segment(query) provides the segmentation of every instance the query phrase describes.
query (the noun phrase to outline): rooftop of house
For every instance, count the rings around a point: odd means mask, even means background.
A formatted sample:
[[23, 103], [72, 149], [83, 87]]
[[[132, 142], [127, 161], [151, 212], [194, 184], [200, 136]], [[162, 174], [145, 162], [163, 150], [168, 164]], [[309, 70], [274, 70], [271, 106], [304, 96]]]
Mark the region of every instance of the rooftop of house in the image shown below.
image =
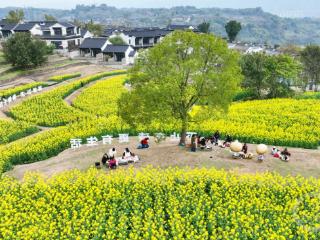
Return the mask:
[[80, 32], [81, 37], [84, 37], [85, 35], [88, 31], [87, 29], [81, 29]]
[[0, 22], [0, 27], [2, 27], [7, 24], [8, 24], [7, 20], [5, 19], [1, 19]]
[[10, 31], [14, 30], [17, 25], [18, 24], [15, 23], [11, 24], [5, 24], [2, 28], [3, 31]]
[[86, 48], [97, 49], [101, 49], [107, 41], [107, 38], [86, 38], [82, 43], [79, 48], [81, 49], [82, 47], [82, 49]]
[[123, 53], [127, 51], [130, 46], [128, 45], [107, 45], [103, 51], [105, 53]]
[[154, 29], [135, 29], [128, 31], [124, 31], [123, 33], [130, 36], [139, 37], [157, 37], [164, 36], [170, 33], [171, 31], [166, 29], [162, 29], [156, 28]]
[[133, 52], [132, 50], [129, 54], [129, 57], [134, 57], [136, 53], [137, 52], [133, 50]]
[[31, 23], [30, 22], [26, 23], [18, 24], [14, 29], [14, 31], [28, 31], [32, 29], [36, 24], [37, 23]]
[[188, 29], [197, 30], [197, 27], [193, 26], [194, 25], [180, 24], [171, 24], [167, 26], [167, 29], [172, 30], [184, 30]]
[[27, 23], [30, 23], [39, 24], [42, 30], [43, 29], [47, 29], [55, 24], [57, 24], [57, 23], [67, 28], [72, 27], [77, 27], [72, 23], [67, 22], [51, 21], [31, 21]]

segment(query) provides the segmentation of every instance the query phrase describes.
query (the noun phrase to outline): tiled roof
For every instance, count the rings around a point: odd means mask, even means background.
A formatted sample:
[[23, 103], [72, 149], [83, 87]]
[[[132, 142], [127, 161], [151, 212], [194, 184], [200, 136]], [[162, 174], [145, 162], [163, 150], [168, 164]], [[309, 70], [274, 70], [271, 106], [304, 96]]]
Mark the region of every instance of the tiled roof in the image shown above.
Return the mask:
[[36, 24], [34, 23], [22, 23], [24, 24], [19, 24], [15, 27], [14, 31], [28, 31], [32, 29]]
[[3, 26], [2, 29], [2, 30], [6, 31], [10, 31], [14, 29], [17, 25], [18, 24], [7, 24]]
[[97, 49], [101, 49], [106, 42], [107, 40], [107, 38], [86, 38], [82, 43], [79, 48], [88, 48]]
[[118, 53], [126, 52], [129, 47], [129, 45], [107, 45], [105, 49], [102, 51], [105, 53], [109, 52]]

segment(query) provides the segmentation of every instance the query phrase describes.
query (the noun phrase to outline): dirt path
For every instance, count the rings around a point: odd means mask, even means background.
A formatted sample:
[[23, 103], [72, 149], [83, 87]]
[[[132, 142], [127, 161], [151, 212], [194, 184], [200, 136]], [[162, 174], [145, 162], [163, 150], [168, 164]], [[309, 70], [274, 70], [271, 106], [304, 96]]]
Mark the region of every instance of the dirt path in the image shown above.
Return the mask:
[[[180, 147], [175, 143], [168, 140], [160, 144], [151, 143], [151, 148], [146, 150], [136, 150], [138, 142], [137, 136], [130, 139], [130, 144], [120, 144], [115, 140], [112, 146], [100, 144], [94, 147], [83, 146], [77, 150], [68, 149], [57, 156], [44, 161], [23, 165], [15, 166], [14, 169], [6, 174], [22, 179], [25, 173], [29, 171], [42, 173], [46, 176], [50, 176], [67, 170], [76, 169], [85, 170], [93, 166], [95, 162], [100, 161], [104, 153], [111, 147], [116, 147], [118, 153], [122, 153], [125, 147], [129, 147], [134, 152], [141, 157], [141, 161], [133, 166], [138, 169], [150, 165], [156, 167], [164, 168], [171, 167], [184, 167], [199, 168], [203, 167], [208, 168], [214, 167], [218, 169], [223, 169], [235, 171], [242, 173], [251, 173], [271, 171], [277, 172], [285, 176], [290, 174], [295, 175], [301, 175], [307, 177], [311, 176], [320, 178], [320, 150], [289, 149], [293, 156], [289, 163], [274, 158], [268, 153], [264, 162], [260, 164], [255, 158], [251, 160], [236, 160], [232, 159], [229, 150], [216, 147], [213, 151], [200, 151], [193, 153], [185, 149]], [[255, 145], [249, 145], [249, 151], [255, 152]], [[121, 166], [122, 169], [128, 166]], [[109, 171], [104, 168], [102, 171]]]
[[100, 72], [111, 70], [114, 69], [107, 66], [101, 66], [90, 64], [92, 65], [85, 64], [81, 64], [83, 65], [66, 66], [59, 69], [50, 70], [46, 72], [40, 73], [36, 73], [25, 76], [23, 76], [19, 77], [12, 81], [5, 83], [0, 83], [0, 89], [4, 89], [11, 88], [17, 86], [34, 82], [44, 82], [48, 81], [49, 78], [56, 75], [61, 75], [80, 72], [84, 76], [91, 75]]

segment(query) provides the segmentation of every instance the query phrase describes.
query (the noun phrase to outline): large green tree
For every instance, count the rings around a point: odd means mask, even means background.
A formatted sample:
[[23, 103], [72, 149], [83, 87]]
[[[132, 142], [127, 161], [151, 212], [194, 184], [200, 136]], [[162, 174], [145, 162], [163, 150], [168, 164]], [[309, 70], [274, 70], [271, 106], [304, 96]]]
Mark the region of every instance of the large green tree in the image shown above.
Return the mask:
[[103, 26], [101, 24], [95, 23], [92, 21], [94, 20], [90, 20], [89, 22], [85, 24], [85, 28], [89, 31], [95, 36], [101, 36], [103, 32]]
[[319, 91], [317, 87], [320, 83], [320, 46], [312, 45], [308, 45], [301, 53], [301, 62], [303, 63], [304, 73], [306, 77], [309, 81], [310, 89], [311, 90], [313, 86], [315, 86], [314, 91]]
[[241, 30], [242, 28], [241, 23], [234, 20], [231, 21], [230, 21], [225, 25], [225, 29], [228, 36], [230, 42], [236, 41], [235, 40], [237, 36]]
[[109, 39], [109, 41], [114, 45], [125, 45], [126, 43], [121, 36], [116, 36]]
[[45, 14], [44, 17], [46, 21], [56, 21], [56, 18], [54, 16], [47, 14]]
[[24, 11], [21, 9], [16, 9], [18, 10], [13, 10], [9, 11], [8, 15], [6, 16], [6, 20], [10, 23], [18, 23], [24, 19]]
[[213, 35], [203, 34], [198, 34], [187, 31], [175, 31], [158, 44], [153, 48], [143, 52], [137, 60], [130, 72], [130, 81], [132, 85], [132, 90], [122, 96], [119, 102], [120, 115], [128, 124], [135, 125], [139, 123], [146, 124], [155, 119], [165, 122], [173, 118], [179, 121], [181, 128], [181, 138], [180, 143], [185, 145], [186, 132], [191, 119], [190, 113], [194, 106], [201, 105], [208, 111], [218, 108], [222, 108], [226, 109], [232, 100], [242, 78], [237, 53], [228, 49], [226, 42], [220, 38]]
[[20, 68], [26, 68], [33, 67], [41, 65], [47, 61], [48, 48], [45, 42], [36, 38], [32, 37], [30, 33], [16, 33], [9, 38], [4, 42], [2, 43], [4, 56], [7, 62], [11, 63], [14, 66]]
[[254, 93], [255, 97], [259, 99], [264, 98], [268, 98], [285, 97], [289, 96], [292, 92], [290, 88], [291, 84], [296, 84], [299, 80], [298, 76], [300, 72], [301, 67], [299, 62], [292, 57], [287, 55], [270, 56], [263, 53], [255, 53], [253, 54], [244, 55], [241, 60], [241, 64], [242, 72], [245, 77], [243, 83], [243, 87], [249, 89]]
[[210, 23], [205, 21], [204, 22], [198, 25], [198, 30], [203, 33], [210, 33]]

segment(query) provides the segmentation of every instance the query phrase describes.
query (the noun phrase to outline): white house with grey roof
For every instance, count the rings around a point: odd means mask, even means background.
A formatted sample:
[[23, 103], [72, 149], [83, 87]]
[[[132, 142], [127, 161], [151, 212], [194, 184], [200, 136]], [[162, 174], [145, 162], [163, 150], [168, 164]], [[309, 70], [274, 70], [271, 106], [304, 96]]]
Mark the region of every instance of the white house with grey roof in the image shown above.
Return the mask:
[[0, 29], [2, 37], [6, 38], [17, 32], [28, 32], [34, 36], [37, 36], [48, 44], [52, 44], [55, 45], [56, 49], [66, 49], [70, 51], [79, 47], [82, 42], [84, 38], [93, 36], [87, 31], [82, 33], [80, 28], [71, 23], [67, 22], [49, 21], [33, 21], [16, 24], [11, 24], [1, 21]]
[[88, 56], [95, 57], [103, 51], [107, 45], [107, 44], [111, 44], [110, 43], [107, 38], [103, 38], [99, 37], [100, 38], [88, 38], [84, 39], [84, 40], [79, 47], [81, 57], [82, 56]]
[[145, 28], [141, 29], [136, 29], [119, 31], [115, 31], [108, 37], [111, 38], [119, 36], [129, 45], [132, 46], [135, 50], [143, 48], [147, 48], [152, 47], [156, 44], [160, 42], [163, 38], [171, 32], [171, 31], [165, 29], [153, 28]]
[[110, 62], [116, 62], [121, 63], [127, 65], [133, 64], [136, 57], [137, 57], [137, 53], [132, 46], [128, 45], [115, 45], [109, 44], [103, 49], [102, 53], [103, 51], [104, 60]]

